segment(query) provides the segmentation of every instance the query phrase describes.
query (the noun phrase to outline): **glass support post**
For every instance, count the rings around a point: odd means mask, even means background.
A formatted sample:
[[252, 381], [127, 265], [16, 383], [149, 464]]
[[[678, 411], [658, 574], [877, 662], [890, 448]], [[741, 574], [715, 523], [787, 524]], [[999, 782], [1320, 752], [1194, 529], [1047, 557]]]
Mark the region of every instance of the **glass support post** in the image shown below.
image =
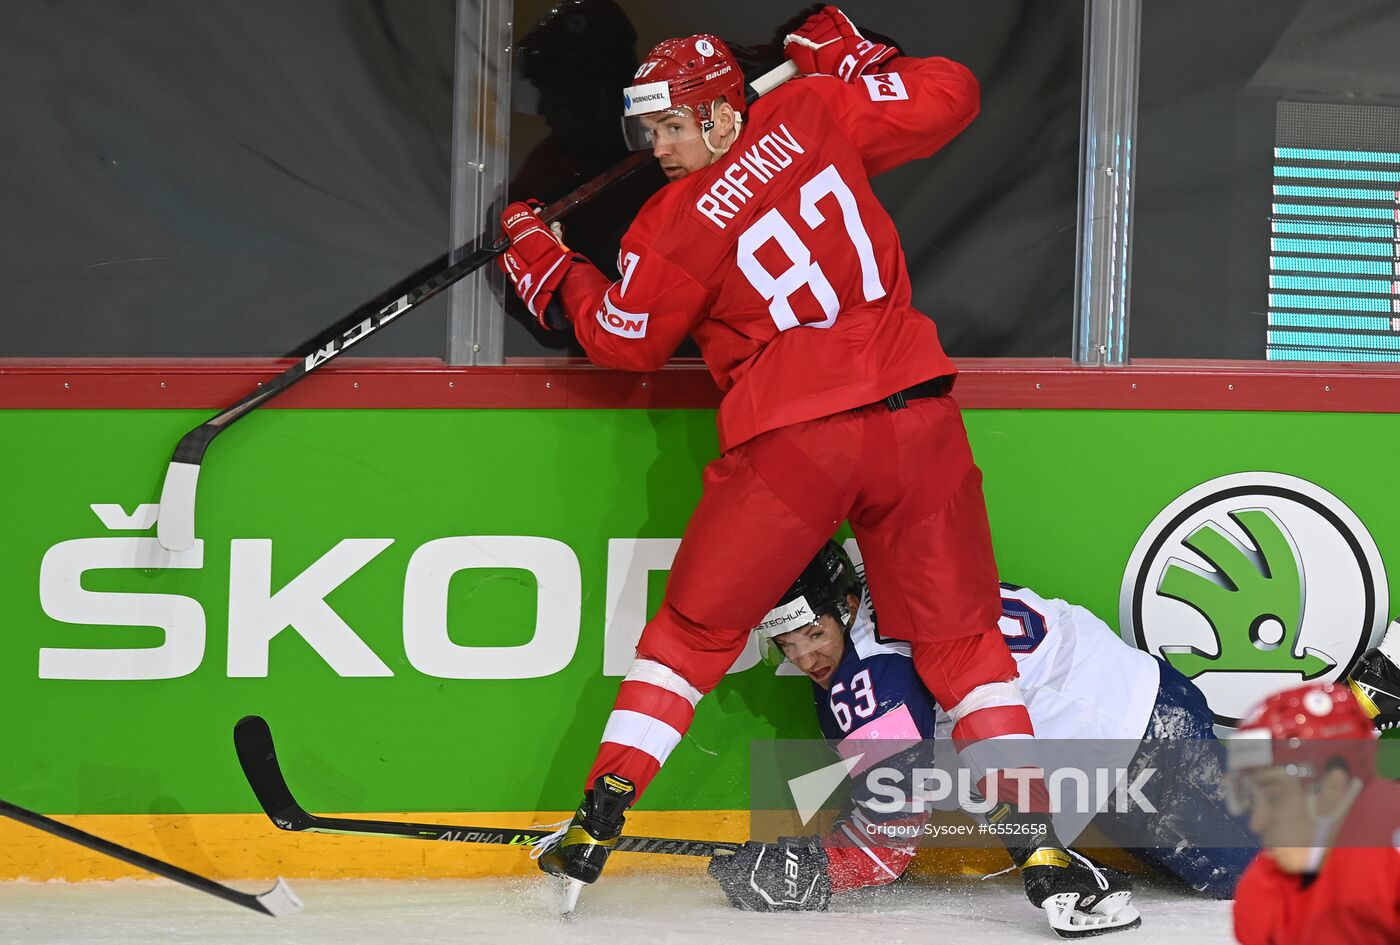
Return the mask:
[[1122, 366], [1128, 363], [1128, 344], [1132, 219], [1132, 155], [1136, 126], [1141, 0], [1090, 0], [1085, 8], [1084, 69], [1081, 120], [1081, 161], [1078, 192], [1078, 245], [1076, 250], [1073, 355], [1076, 364], [1092, 366]]
[[[458, 0], [456, 7], [456, 47], [453, 107], [453, 162], [451, 186], [451, 261], [455, 262], [473, 249], [478, 235], [495, 233], [499, 214], [505, 205], [508, 181], [513, 0]], [[447, 363], [455, 365], [487, 365], [504, 363], [504, 309], [500, 302], [504, 276], [493, 264], [457, 282], [449, 291], [451, 303]]]

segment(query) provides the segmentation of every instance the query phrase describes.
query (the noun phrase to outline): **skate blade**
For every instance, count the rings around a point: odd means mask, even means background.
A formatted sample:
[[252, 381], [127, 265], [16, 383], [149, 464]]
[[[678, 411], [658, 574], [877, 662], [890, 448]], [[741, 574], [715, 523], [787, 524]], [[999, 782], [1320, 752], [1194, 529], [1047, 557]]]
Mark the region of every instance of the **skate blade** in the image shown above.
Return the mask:
[[1082, 938], [1138, 928], [1142, 922], [1140, 913], [1131, 903], [1131, 892], [1125, 891], [1110, 895], [1096, 904], [1092, 911], [1086, 912], [1077, 909], [1078, 893], [1065, 893], [1046, 899], [1042, 906], [1045, 911], [1052, 930], [1061, 938]]
[[585, 885], [582, 881], [570, 878], [565, 878], [562, 893], [561, 917], [567, 920], [573, 917], [579, 901], [581, 892]]

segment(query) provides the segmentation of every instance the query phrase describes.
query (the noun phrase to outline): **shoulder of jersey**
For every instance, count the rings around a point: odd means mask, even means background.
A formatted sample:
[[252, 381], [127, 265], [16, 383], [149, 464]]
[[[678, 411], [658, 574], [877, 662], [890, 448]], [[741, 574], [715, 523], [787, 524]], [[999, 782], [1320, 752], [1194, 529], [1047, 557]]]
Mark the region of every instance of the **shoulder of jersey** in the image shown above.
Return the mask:
[[1013, 599], [1032, 606], [1042, 605], [1047, 606], [1053, 603], [1055, 599], [1045, 598], [1029, 588], [1005, 582], [1001, 582], [1000, 591], [1002, 599]]
[[667, 182], [645, 202], [635, 218], [632, 227], [632, 235], [651, 242], [658, 233], [665, 232], [669, 225], [674, 223], [674, 215], [684, 209], [686, 198], [690, 190], [685, 179], [679, 182]]
[[[866, 659], [878, 655], [892, 655], [908, 658], [911, 652], [909, 644], [902, 641], [891, 640], [881, 641], [877, 638], [876, 626], [868, 587], [862, 593], [856, 616], [850, 631], [851, 644], [859, 658]], [[863, 576], [863, 567], [856, 572]]]
[[819, 75], [799, 76], [785, 83], [761, 98], [750, 107], [750, 111], [758, 110], [763, 115], [768, 109], [781, 106], [796, 107], [811, 106], [811, 99], [818, 97], [823, 98], [843, 94], [842, 87], [849, 85], [835, 76]]
[[771, 126], [796, 117], [807, 123], [819, 112], [826, 112], [826, 103], [833, 97], [843, 95], [845, 83], [835, 77], [822, 75], [798, 77], [778, 87], [749, 106], [746, 124], [752, 128]]

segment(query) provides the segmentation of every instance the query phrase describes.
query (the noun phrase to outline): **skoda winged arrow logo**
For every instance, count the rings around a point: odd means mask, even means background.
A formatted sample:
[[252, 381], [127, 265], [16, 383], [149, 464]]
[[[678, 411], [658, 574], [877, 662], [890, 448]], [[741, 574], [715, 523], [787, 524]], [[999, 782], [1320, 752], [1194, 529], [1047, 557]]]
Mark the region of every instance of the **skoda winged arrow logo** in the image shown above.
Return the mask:
[[1383, 564], [1373, 541], [1356, 515], [1333, 495], [1309, 481], [1274, 473], [1256, 472], [1227, 476], [1200, 485], [1170, 503], [1142, 533], [1124, 573], [1119, 614], [1125, 640], [1164, 659], [1204, 691], [1220, 725], [1233, 726], [1258, 699], [1304, 680], [1340, 678], [1366, 648], [1378, 641], [1387, 621], [1388, 592]]
[[1248, 509], [1227, 513], [1251, 541], [1255, 551], [1243, 545], [1213, 521], [1197, 527], [1182, 543], [1214, 566], [1215, 575], [1209, 576], [1171, 559], [1157, 585], [1157, 594], [1181, 601], [1199, 612], [1211, 625], [1218, 640], [1218, 652], [1211, 656], [1193, 647], [1162, 646], [1163, 657], [1190, 679], [1210, 670], [1302, 672], [1304, 679], [1313, 679], [1331, 669], [1337, 662], [1324, 654], [1297, 646], [1304, 601], [1304, 579], [1299, 552], [1273, 512], [1267, 509]]

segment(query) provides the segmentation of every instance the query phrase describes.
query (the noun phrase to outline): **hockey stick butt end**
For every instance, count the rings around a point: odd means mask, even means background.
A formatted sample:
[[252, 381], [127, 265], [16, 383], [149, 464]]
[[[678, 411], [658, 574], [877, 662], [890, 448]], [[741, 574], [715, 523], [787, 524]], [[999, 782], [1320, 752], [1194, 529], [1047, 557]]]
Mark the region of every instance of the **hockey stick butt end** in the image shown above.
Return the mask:
[[756, 98], [767, 94], [775, 88], [798, 75], [798, 67], [792, 60], [787, 60], [768, 72], [752, 80], [749, 84]]
[[157, 521], [157, 538], [162, 547], [173, 552], [189, 551], [195, 544], [195, 502], [200, 465], [173, 461], [169, 465], [162, 488]]

